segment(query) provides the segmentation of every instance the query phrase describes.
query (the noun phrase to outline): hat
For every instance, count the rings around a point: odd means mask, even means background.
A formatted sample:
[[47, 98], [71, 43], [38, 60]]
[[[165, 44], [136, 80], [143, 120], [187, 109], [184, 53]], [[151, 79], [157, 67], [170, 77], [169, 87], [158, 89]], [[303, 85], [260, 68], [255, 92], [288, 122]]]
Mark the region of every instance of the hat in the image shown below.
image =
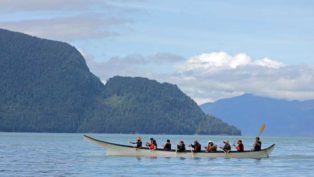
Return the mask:
[[141, 137], [137, 137], [137, 140], [141, 140]]
[[208, 143], [213, 143], [213, 141], [211, 140], [209, 140]]

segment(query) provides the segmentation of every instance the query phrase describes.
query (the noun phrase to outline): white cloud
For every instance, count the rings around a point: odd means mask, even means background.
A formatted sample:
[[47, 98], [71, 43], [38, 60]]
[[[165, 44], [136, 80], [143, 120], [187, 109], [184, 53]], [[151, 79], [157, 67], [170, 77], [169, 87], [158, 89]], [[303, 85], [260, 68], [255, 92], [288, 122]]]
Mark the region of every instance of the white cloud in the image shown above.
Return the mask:
[[280, 62], [272, 60], [268, 58], [265, 58], [258, 60], [253, 63], [259, 66], [262, 66], [272, 68], [279, 68], [283, 66], [284, 66], [284, 64]]
[[236, 54], [235, 56], [231, 56], [224, 52], [213, 52], [211, 53], [206, 53], [192, 57], [187, 62], [183, 64], [178, 66], [178, 69], [183, 72], [190, 71], [198, 70], [202, 72], [216, 72], [221, 70], [230, 69], [237, 69], [238, 67], [251, 66], [259, 66], [271, 68], [279, 68], [285, 65], [282, 64], [282, 63], [266, 58], [254, 61], [247, 55], [243, 53]]

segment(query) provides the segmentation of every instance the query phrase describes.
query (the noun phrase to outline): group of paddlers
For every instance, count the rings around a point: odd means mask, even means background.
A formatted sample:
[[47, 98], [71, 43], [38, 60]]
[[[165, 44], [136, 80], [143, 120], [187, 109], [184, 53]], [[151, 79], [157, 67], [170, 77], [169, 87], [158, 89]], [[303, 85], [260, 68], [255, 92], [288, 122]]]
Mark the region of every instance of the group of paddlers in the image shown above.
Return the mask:
[[[205, 152], [216, 152], [217, 150], [217, 146], [213, 141], [209, 140], [207, 146], [203, 147], [205, 148]], [[191, 151], [195, 153], [200, 152], [202, 151], [201, 144], [196, 140], [195, 139], [194, 143], [189, 145], [190, 148], [191, 146]], [[236, 151], [241, 152], [245, 151], [244, 150], [244, 146], [241, 139], [237, 139], [235, 143], [233, 143], [233, 145], [236, 149]], [[260, 151], [261, 149], [262, 144], [259, 137], [256, 137], [253, 146], [251, 150], [254, 151]], [[157, 142], [154, 138], [150, 138], [150, 141], [146, 143], [146, 146], [151, 150], [156, 150], [157, 148]], [[223, 140], [224, 146], [218, 148], [222, 149], [225, 153], [229, 153], [231, 150], [231, 146], [228, 140]], [[176, 151], [177, 152], [185, 152], [186, 150], [186, 146], [183, 140], [182, 140], [177, 144]], [[163, 150], [167, 151], [171, 151], [171, 143], [169, 139], [167, 139], [165, 144], [163, 146]], [[142, 142], [141, 137], [137, 137], [136, 142], [131, 142], [129, 143], [136, 144], [135, 148], [142, 148]]]

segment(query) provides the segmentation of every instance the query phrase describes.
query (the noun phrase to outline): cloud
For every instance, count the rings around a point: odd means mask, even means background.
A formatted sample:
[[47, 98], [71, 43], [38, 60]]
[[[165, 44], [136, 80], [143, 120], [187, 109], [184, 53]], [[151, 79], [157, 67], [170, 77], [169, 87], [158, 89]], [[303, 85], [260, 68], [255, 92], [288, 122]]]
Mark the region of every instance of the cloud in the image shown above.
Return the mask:
[[[177, 84], [182, 86], [181, 88], [184, 90], [199, 103], [206, 101], [212, 101], [224, 98], [236, 96], [246, 93], [251, 93], [257, 95], [290, 100], [301, 100], [314, 99], [314, 66], [286, 66], [278, 69], [248, 66], [232, 70], [222, 70], [216, 73], [210, 73], [203, 75], [192, 73], [191, 72], [178, 75], [171, 79], [173, 81], [177, 81]], [[183, 78], [189, 78], [187, 79], [181, 79]]]
[[113, 36], [118, 35], [112, 28], [129, 22], [126, 20], [113, 17], [107, 17], [105, 16], [100, 18], [98, 14], [91, 14], [86, 16], [80, 16], [57, 18], [49, 19], [31, 20], [27, 20], [19, 22], [0, 22], [1, 27], [12, 30], [17, 31], [21, 31], [21, 30], [25, 33], [45, 38], [56, 39], [54, 40], [70, 41], [84, 39], [89, 39], [105, 37]]
[[153, 55], [145, 56], [138, 54], [134, 54], [123, 57], [112, 57], [103, 62], [98, 61], [90, 54], [84, 50], [80, 50], [92, 72], [100, 78], [104, 82], [111, 77], [116, 75], [127, 76], [139, 76], [151, 78], [156, 79], [160, 78], [163, 72], [169, 73], [169, 71], [174, 70], [173, 66], [178, 63], [185, 61], [185, 58], [174, 54], [168, 53], [157, 53]]
[[284, 64], [280, 62], [275, 61], [268, 58], [264, 58], [259, 60], [258, 60], [254, 62], [255, 65], [260, 66], [272, 68], [280, 68], [280, 67], [284, 66]]
[[254, 61], [247, 55], [243, 53], [236, 54], [235, 56], [231, 56], [224, 52], [215, 52], [211, 53], [206, 53], [192, 57], [187, 62], [183, 64], [178, 66], [178, 69], [183, 72], [192, 71], [196, 71], [194, 70], [205, 72], [214, 72], [222, 70], [232, 69], [236, 69], [240, 67], [251, 66], [258, 66], [270, 68], [279, 68], [285, 65], [282, 64], [282, 63], [266, 58]]
[[93, 0], [89, 1], [81, 0], [70, 0], [66, 1], [58, 0], [51, 1], [33, 0], [26, 1], [20, 0], [4, 0], [0, 2], [0, 14], [5, 17], [0, 20], [0, 27], [3, 28], [30, 34], [35, 36], [57, 40], [70, 42], [80, 40], [105, 38], [119, 35], [130, 30], [128, 24], [132, 23], [132, 15], [136, 14], [140, 10], [131, 9], [127, 7], [116, 7], [111, 0], [104, 1], [100, 0]]
[[88, 9], [92, 8], [92, 4], [97, 3], [101, 6], [108, 6], [108, 2], [111, 2], [109, 1], [93, 0], [89, 0], [88, 2], [85, 0], [65, 0], [67, 1], [61, 0], [46, 1], [42, 0], [26, 0], [28, 1], [22, 0], [1, 0], [0, 3], [0, 8], [3, 14], [8, 12], [10, 13], [14, 12], [27, 11], [43, 11], [50, 10], [48, 11], [55, 10], [81, 10]]
[[[219, 99], [237, 96], [246, 93], [251, 93], [256, 95], [291, 100], [301, 100], [314, 99], [314, 66], [308, 65], [286, 65], [280, 62], [268, 58], [254, 59], [247, 55], [242, 53], [232, 56], [224, 52], [212, 52], [195, 56], [187, 59], [171, 54], [157, 54], [149, 56], [131, 55], [124, 57], [115, 57], [111, 58], [106, 62], [96, 62], [91, 57], [87, 57], [87, 62], [92, 71], [105, 82], [109, 78], [115, 75], [132, 76], [140, 76], [155, 79], [161, 82], [167, 82], [176, 84], [188, 95], [200, 104], [207, 102], [215, 101]], [[165, 67], [171, 67], [173, 71], [164, 73], [160, 72]], [[174, 56], [169, 58], [161, 56]], [[158, 60], [165, 62], [157, 62]]]
[[146, 57], [148, 58], [146, 59], [151, 61], [149, 62], [155, 63], [160, 65], [161, 64], [167, 64], [171, 63], [173, 64], [181, 62], [185, 60], [185, 58], [181, 56], [175, 54], [169, 53], [157, 53], [157, 54]]

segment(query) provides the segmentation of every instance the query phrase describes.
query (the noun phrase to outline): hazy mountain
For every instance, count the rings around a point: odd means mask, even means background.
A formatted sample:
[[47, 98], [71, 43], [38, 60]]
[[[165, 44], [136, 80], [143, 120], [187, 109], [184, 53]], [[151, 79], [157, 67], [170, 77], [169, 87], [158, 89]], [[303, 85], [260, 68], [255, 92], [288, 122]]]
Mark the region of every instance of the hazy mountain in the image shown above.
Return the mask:
[[212, 114], [220, 118], [224, 121], [228, 122], [240, 128], [244, 135], [256, 135], [261, 127], [262, 123], [266, 123], [267, 127], [264, 133], [270, 135], [287, 135], [291, 136], [314, 135], [313, 123], [314, 119], [314, 100], [306, 101], [291, 101], [255, 96], [250, 94], [246, 94], [241, 96], [220, 100], [213, 103], [208, 103], [201, 105], [202, 110], [207, 113]]
[[38, 38], [23, 34], [0, 29], [0, 131], [45, 132], [96, 132], [119, 133], [162, 133], [185, 134], [201, 133], [222, 134], [240, 134], [239, 130], [213, 117], [205, 115], [192, 99], [186, 96], [177, 86], [166, 83], [161, 84], [155, 81], [143, 78], [118, 77], [110, 78], [104, 86], [89, 70], [82, 55], [73, 47], [65, 43]]

